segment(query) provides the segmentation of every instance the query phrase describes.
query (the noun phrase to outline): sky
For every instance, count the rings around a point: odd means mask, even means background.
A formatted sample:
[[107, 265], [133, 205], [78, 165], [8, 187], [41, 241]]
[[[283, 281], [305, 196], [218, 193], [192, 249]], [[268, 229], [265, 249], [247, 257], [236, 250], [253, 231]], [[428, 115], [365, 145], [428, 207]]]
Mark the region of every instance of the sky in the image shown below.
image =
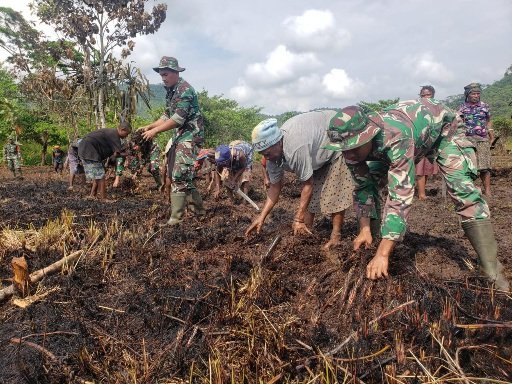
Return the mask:
[[[418, 97], [420, 85], [431, 84], [436, 88], [436, 97], [440, 99], [463, 93], [464, 86], [475, 81], [487, 85], [502, 78], [508, 67], [512, 65], [512, 0], [506, 0], [325, 0], [260, 0], [256, 1], [196, 0], [148, 0], [146, 9], [163, 2], [168, 5], [166, 21], [155, 35], [137, 37], [134, 52], [129, 58], [155, 85], [162, 82], [152, 67], [157, 66], [161, 56], [175, 56], [186, 70], [181, 76], [199, 91], [207, 90], [209, 96], [218, 95], [235, 100], [243, 107], [260, 107], [265, 114], [278, 114], [290, 111], [307, 111], [317, 108], [335, 107], [339, 108], [363, 101], [371, 102], [398, 97], [403, 100]], [[27, 19], [33, 19], [28, 10], [28, 0], [2, 0], [2, 5], [22, 12]]]

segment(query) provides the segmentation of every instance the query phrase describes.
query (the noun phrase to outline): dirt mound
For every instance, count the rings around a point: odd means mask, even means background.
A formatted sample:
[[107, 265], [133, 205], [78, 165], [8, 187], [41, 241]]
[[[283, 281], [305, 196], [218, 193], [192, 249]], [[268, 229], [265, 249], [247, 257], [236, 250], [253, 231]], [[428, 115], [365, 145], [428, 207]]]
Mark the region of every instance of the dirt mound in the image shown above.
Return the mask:
[[[144, 176], [138, 189], [127, 184], [107, 194], [117, 201], [108, 203], [85, 200], [88, 188], [80, 185], [74, 193], [67, 192], [65, 180], [40, 168], [27, 169], [25, 181], [10, 180], [5, 168], [0, 169], [0, 276], [5, 287], [9, 283], [11, 258], [24, 255], [32, 272], [80, 249], [80, 259], [30, 289], [34, 302], [24, 308], [12, 300], [0, 302], [0, 383], [26, 383], [106, 382], [170, 383], [343, 382], [367, 383], [394, 382], [480, 382], [484, 379], [510, 383], [512, 379], [512, 298], [496, 291], [477, 272], [476, 255], [464, 236], [450, 202], [442, 197], [440, 179], [429, 180], [430, 198], [414, 204], [405, 241], [396, 247], [390, 266], [390, 278], [375, 282], [364, 279], [365, 268], [375, 249], [351, 251], [358, 224], [350, 211], [342, 231], [345, 240], [340, 248], [329, 252], [319, 250], [331, 232], [328, 218], [318, 218], [313, 237], [292, 237], [290, 226], [301, 188], [290, 177], [280, 201], [260, 234], [246, 239], [244, 232], [257, 213], [248, 205], [223, 194], [218, 202], [206, 196], [207, 216], [197, 218], [188, 213], [184, 223], [174, 228], [159, 227], [169, 216], [169, 206], [158, 192], [148, 189], [154, 182], [150, 176]], [[512, 280], [512, 240], [509, 229], [512, 212], [511, 171], [500, 169], [492, 180], [494, 197], [489, 201], [506, 276]], [[250, 196], [262, 207], [266, 195], [258, 176]], [[206, 186], [199, 182], [203, 195]]]

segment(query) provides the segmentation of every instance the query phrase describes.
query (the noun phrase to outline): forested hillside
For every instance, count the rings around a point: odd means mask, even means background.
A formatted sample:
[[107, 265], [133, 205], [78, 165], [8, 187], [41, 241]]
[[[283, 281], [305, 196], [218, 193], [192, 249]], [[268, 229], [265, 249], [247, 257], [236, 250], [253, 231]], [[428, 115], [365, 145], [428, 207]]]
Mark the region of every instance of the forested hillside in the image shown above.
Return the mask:
[[[493, 118], [505, 118], [509, 119], [512, 118], [512, 64], [504, 74], [503, 78], [489, 85], [483, 85], [482, 95], [481, 99], [490, 105]], [[464, 100], [464, 96], [461, 92], [461, 94], [450, 96], [445, 100], [448, 105], [453, 108], [457, 108]]]
[[[493, 118], [512, 118], [512, 64], [504, 74], [503, 78], [489, 85], [483, 84], [482, 99], [486, 102], [491, 105]], [[165, 103], [165, 90], [161, 84], [150, 84], [151, 100], [152, 107], [162, 107]], [[464, 96], [463, 93], [449, 96], [444, 100], [446, 104], [453, 108], [457, 108], [464, 100]], [[300, 112], [294, 111], [290, 111], [277, 116], [278, 120], [284, 120]], [[148, 111], [141, 102], [139, 108], [141, 114], [145, 115]], [[375, 101], [361, 101], [360, 104], [375, 104]], [[391, 99], [385, 101], [390, 102], [397, 99]]]

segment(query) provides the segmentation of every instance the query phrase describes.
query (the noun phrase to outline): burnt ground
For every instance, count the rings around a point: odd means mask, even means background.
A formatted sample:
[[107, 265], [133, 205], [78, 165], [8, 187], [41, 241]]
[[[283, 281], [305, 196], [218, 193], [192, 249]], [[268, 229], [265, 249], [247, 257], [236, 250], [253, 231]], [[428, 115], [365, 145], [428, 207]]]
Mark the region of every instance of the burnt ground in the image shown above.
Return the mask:
[[[41, 167], [25, 168], [25, 180], [12, 180], [4, 166], [0, 170], [0, 276], [4, 288], [11, 283], [11, 258], [24, 255], [32, 272], [77, 250], [85, 251], [78, 261], [30, 287], [35, 302], [22, 309], [11, 298], [0, 303], [0, 383], [220, 383], [335, 382], [378, 383], [382, 381], [408, 383], [433, 382], [480, 382], [485, 378], [499, 382], [512, 382], [512, 296], [497, 292], [478, 274], [476, 256], [459, 225], [451, 203], [442, 198], [440, 177], [428, 181], [429, 200], [414, 202], [406, 241], [397, 246], [391, 261], [389, 278], [375, 282], [363, 279], [364, 269], [375, 249], [352, 252], [352, 241], [358, 230], [352, 211], [348, 212], [343, 230], [344, 242], [340, 248], [327, 253], [319, 250], [331, 231], [328, 218], [317, 218], [313, 237], [293, 237], [290, 226], [300, 191], [291, 177], [286, 184], [280, 201], [260, 235], [245, 239], [244, 232], [256, 214], [250, 206], [231, 201], [225, 194], [218, 203], [206, 196], [207, 217], [200, 219], [189, 216], [184, 224], [171, 229], [157, 226], [168, 218], [170, 207], [157, 192], [148, 190], [153, 180], [146, 174], [138, 191], [126, 182], [120, 190], [108, 189], [108, 196], [117, 200], [109, 203], [85, 200], [89, 188], [81, 184], [73, 194], [66, 190], [66, 180]], [[508, 278], [512, 281], [512, 238], [510, 231], [512, 212], [512, 169], [506, 166], [497, 169], [492, 180], [494, 196], [489, 202], [499, 245], [499, 254]], [[262, 207], [265, 196], [258, 167], [255, 173], [255, 187], [250, 195]], [[200, 191], [205, 194], [205, 182], [200, 182]], [[269, 248], [277, 237], [277, 246]]]

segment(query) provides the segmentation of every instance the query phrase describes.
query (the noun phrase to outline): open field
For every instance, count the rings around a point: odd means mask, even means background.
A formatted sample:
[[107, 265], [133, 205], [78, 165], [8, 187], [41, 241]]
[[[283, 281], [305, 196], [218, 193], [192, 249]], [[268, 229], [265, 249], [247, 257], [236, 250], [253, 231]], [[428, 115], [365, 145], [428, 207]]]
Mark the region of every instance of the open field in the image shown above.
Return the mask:
[[[170, 229], [157, 226], [168, 218], [170, 207], [157, 192], [148, 190], [153, 181], [147, 174], [139, 191], [125, 183], [121, 190], [106, 192], [116, 202], [107, 203], [85, 200], [88, 190], [84, 184], [73, 194], [66, 190], [66, 181], [42, 167], [25, 168], [25, 180], [12, 180], [4, 166], [0, 170], [0, 276], [4, 288], [11, 284], [11, 258], [24, 256], [32, 273], [70, 254], [78, 255], [77, 259], [30, 287], [31, 302], [7, 298], [0, 303], [0, 383], [335, 383], [435, 383], [504, 383], [512, 381], [512, 296], [493, 290], [477, 271], [476, 256], [459, 225], [451, 203], [442, 198], [440, 178], [428, 181], [429, 200], [416, 202], [411, 212], [409, 231], [404, 242], [397, 247], [390, 266], [391, 278], [375, 282], [363, 278], [364, 269], [374, 250], [352, 251], [352, 241], [358, 228], [350, 210], [343, 229], [344, 242], [340, 248], [326, 253], [319, 249], [330, 233], [330, 221], [319, 218], [312, 237], [293, 237], [290, 227], [300, 190], [290, 177], [280, 201], [260, 235], [245, 239], [244, 232], [256, 214], [250, 206], [233, 202], [225, 195], [218, 203], [206, 197], [207, 216], [201, 220], [189, 216], [183, 225]], [[489, 201], [499, 246], [499, 256], [508, 277], [512, 281], [512, 160], [504, 154], [492, 180], [494, 195]], [[258, 163], [253, 198], [262, 207], [264, 198]], [[199, 190], [206, 193], [203, 181]]]

